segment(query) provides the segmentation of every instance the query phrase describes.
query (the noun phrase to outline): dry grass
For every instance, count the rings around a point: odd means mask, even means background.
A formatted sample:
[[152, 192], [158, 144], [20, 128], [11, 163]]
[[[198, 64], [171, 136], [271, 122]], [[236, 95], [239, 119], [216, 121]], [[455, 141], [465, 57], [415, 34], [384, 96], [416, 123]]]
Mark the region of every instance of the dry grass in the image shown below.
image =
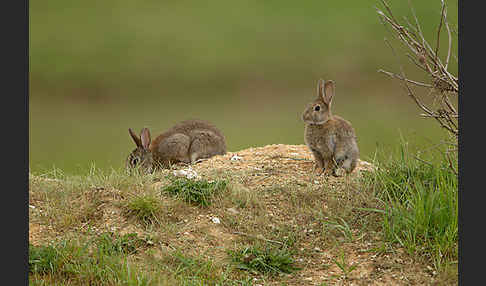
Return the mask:
[[[377, 199], [361, 182], [361, 173], [373, 171], [372, 165], [361, 160], [356, 171], [344, 178], [317, 176], [312, 173], [312, 155], [304, 145], [284, 145], [280, 144], [243, 150], [213, 158], [190, 167], [204, 180], [211, 182], [227, 181], [226, 189], [214, 194], [209, 205], [194, 205], [163, 191], [173, 180], [173, 170], [164, 170], [152, 175], [127, 178], [125, 174], [115, 172], [97, 179], [95, 173], [75, 183], [68, 177], [53, 179], [30, 175], [30, 196], [29, 243], [39, 246], [70, 238], [94, 238], [110, 231], [120, 236], [134, 233], [148, 245], [136, 253], [128, 255], [127, 261], [135, 265], [140, 277], [153, 277], [147, 285], [179, 285], [204, 283], [210, 285], [420, 285], [431, 285], [451, 278], [451, 274], [440, 278], [429, 270], [426, 263], [411, 256], [399, 247], [389, 247], [380, 235], [379, 214], [365, 210], [380, 207]], [[281, 257], [292, 257], [292, 266], [300, 269], [287, 274], [279, 273], [275, 274], [255, 273], [238, 269], [228, 252], [256, 246], [284, 251]], [[140, 220], [126, 209], [142, 197], [155, 204], [139, 204], [138, 209], [148, 208], [150, 219]], [[187, 169], [187, 166], [175, 166], [175, 169]], [[36, 274], [36, 279], [44, 280], [44, 276]]]

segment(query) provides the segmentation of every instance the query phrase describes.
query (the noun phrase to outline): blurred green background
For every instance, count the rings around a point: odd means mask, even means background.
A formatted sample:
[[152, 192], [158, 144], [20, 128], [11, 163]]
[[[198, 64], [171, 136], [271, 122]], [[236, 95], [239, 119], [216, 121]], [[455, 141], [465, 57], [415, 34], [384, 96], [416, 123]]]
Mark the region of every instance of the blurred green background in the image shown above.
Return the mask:
[[[401, 135], [414, 144], [415, 148], [425, 148], [447, 136], [433, 120], [419, 118], [420, 111], [405, 94], [399, 82], [376, 71], [381, 68], [398, 73], [400, 65], [383, 38], [390, 39], [399, 54], [399, 45], [380, 21], [375, 9], [382, 6], [379, 1], [356, 0], [340, 1], [221, 1], [162, 1], [94, 0], [72, 1], [51, 0], [47, 2], [30, 1], [30, 50], [29, 155], [31, 171], [41, 172], [56, 167], [67, 173], [77, 173], [93, 165], [100, 169], [119, 168], [134, 146], [127, 131], [129, 127], [138, 131], [145, 126], [151, 129], [153, 137], [178, 121], [190, 118], [204, 118], [219, 126], [226, 136], [229, 151], [270, 144], [303, 144], [304, 125], [300, 116], [308, 102], [315, 97], [317, 79], [334, 79], [337, 88], [333, 106], [334, 112], [351, 121], [356, 129], [362, 159], [370, 159], [378, 148], [387, 148], [399, 144]], [[441, 5], [439, 0], [422, 1], [416, 0], [411, 2], [422, 25], [426, 38], [435, 46]], [[397, 18], [411, 15], [407, 0], [389, 1]], [[409, 77], [418, 80], [425, 80], [424, 76], [402, 56], [401, 60]], [[457, 27], [457, 1], [446, 1], [451, 26]], [[451, 71], [457, 74], [457, 61], [452, 60]], [[453, 41], [454, 54], [457, 54], [457, 41]], [[448, 46], [444, 40], [440, 47]]]

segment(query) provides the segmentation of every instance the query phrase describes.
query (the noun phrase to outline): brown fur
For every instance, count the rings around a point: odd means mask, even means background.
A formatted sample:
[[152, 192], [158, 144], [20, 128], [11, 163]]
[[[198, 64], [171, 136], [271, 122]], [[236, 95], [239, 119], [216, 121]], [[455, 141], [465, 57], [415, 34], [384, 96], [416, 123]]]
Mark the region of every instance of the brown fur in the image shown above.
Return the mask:
[[[182, 162], [185, 163], [194, 163], [200, 159], [206, 159], [216, 155], [222, 155], [226, 153], [226, 145], [225, 138], [221, 131], [215, 126], [207, 121], [199, 120], [187, 120], [178, 123], [151, 141], [147, 151], [151, 156], [154, 165], [163, 167], [167, 167], [171, 164]], [[136, 151], [135, 149], [130, 156]]]
[[337, 169], [343, 167], [348, 174], [355, 169], [359, 155], [359, 150], [357, 145], [355, 132], [350, 122], [336, 115], [332, 115], [331, 110], [331, 104], [334, 93], [334, 85], [333, 81], [326, 81], [320, 80], [318, 86], [318, 97], [312, 102], [307, 107], [302, 115], [302, 120], [306, 123], [304, 136], [305, 142], [313, 154], [315, 159], [316, 167], [327, 172], [332, 172], [333, 175], [337, 175]]

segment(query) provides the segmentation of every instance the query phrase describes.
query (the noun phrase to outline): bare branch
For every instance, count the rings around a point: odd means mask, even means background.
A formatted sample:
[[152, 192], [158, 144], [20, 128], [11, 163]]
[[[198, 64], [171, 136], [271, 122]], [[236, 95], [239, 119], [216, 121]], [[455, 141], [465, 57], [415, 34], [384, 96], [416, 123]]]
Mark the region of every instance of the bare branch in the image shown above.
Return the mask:
[[437, 60], [439, 51], [440, 41], [440, 34], [442, 27], [444, 17], [445, 9], [445, 4], [443, 0], [441, 0], [442, 2], [442, 8], [440, 21], [438, 29], [437, 42], [436, 47], [435, 54], [436, 62]]
[[417, 61], [410, 53], [407, 53], [406, 55], [410, 60], [413, 63], [418, 67], [424, 71], [427, 71], [427, 69], [418, 62]]
[[[421, 117], [429, 117], [427, 118], [434, 117], [444, 117], [445, 119], [445, 116], [441, 115], [433, 114], [435, 115], [425, 114], [420, 114]], [[448, 115], [453, 118], [457, 118], [460, 116], [456, 115]]]
[[415, 84], [415, 85], [424, 87], [433, 88], [433, 86], [432, 85], [419, 82], [408, 79], [401, 76], [397, 74], [392, 73], [381, 69], [377, 71], [388, 75], [395, 78], [402, 80], [404, 80], [410, 83]]
[[[408, 85], [406, 80], [402, 80], [402, 82], [407, 91], [408, 96], [410, 96], [423, 111], [429, 114], [433, 114], [433, 112], [420, 102], [421, 101], [417, 98]], [[388, 44], [398, 63], [400, 68], [401, 74], [401, 78], [405, 79], [406, 77], [403, 68], [395, 51], [393, 47], [385, 37], [385, 42]]]
[[[443, 15], [444, 21], [448, 34], [448, 52], [445, 64], [445, 69], [447, 70], [451, 54], [452, 42], [451, 32], [447, 19], [447, 13], [444, 9]], [[445, 8], [445, 5], [444, 0], [441, 0], [444, 6]]]
[[[430, 79], [430, 83], [412, 80], [406, 77], [398, 56], [393, 47], [387, 39], [385, 39], [398, 63], [400, 69], [399, 73], [390, 72], [380, 69], [377, 71], [399, 80], [404, 88], [407, 94], [424, 113], [419, 115], [426, 118], [434, 118], [442, 128], [446, 130], [457, 139], [459, 133], [458, 124], [458, 112], [450, 100], [450, 91], [458, 95], [458, 77], [452, 74], [447, 70], [451, 57], [457, 61], [456, 55], [452, 54], [452, 31], [447, 18], [447, 7], [444, 0], [441, 0], [440, 20], [437, 32], [437, 40], [435, 48], [432, 48], [425, 38], [417, 16], [410, 0], [408, 1], [413, 17], [412, 23], [404, 16], [405, 21], [408, 26], [404, 26], [398, 22], [386, 0], [381, 0], [385, 9], [384, 11], [376, 8], [382, 22], [387, 29], [391, 28], [392, 35], [397, 38], [402, 45], [411, 52], [405, 54], [412, 63], [427, 74]], [[448, 38], [448, 49], [444, 64], [439, 56], [440, 50], [440, 38], [443, 27], [447, 30]], [[435, 97], [432, 104], [427, 104], [420, 98], [428, 98], [433, 91], [439, 92], [440, 96]], [[412, 90], [411, 85], [428, 88], [428, 94], [419, 94]], [[436, 101], [440, 102], [440, 107], [436, 107]]]

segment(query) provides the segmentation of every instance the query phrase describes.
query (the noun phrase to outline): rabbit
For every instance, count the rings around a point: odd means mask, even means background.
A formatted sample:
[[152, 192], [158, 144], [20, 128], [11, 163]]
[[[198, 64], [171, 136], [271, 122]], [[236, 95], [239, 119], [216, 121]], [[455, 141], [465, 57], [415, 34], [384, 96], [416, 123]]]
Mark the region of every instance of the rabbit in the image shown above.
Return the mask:
[[137, 148], [130, 153], [126, 161], [126, 167], [130, 169], [138, 166], [147, 173], [151, 173], [160, 167], [165, 168], [169, 167], [171, 164], [180, 163], [192, 164], [216, 155], [222, 155], [226, 154], [226, 145], [225, 138], [221, 131], [209, 122], [200, 120], [187, 120], [178, 123], [157, 137], [152, 141], [149, 128], [143, 128], [139, 137], [129, 127], [129, 134], [135, 143]]
[[305, 142], [312, 153], [315, 160], [314, 171], [318, 168], [322, 170], [319, 175], [324, 172], [330, 173], [334, 176], [341, 176], [337, 173], [342, 167], [348, 175], [356, 168], [359, 155], [359, 151], [357, 143], [357, 137], [353, 128], [350, 122], [336, 115], [332, 115], [331, 106], [335, 91], [335, 82], [331, 80], [325, 81], [321, 79], [318, 82], [318, 95], [316, 99], [308, 105], [302, 115], [302, 119], [305, 123], [305, 132], [304, 136]]

